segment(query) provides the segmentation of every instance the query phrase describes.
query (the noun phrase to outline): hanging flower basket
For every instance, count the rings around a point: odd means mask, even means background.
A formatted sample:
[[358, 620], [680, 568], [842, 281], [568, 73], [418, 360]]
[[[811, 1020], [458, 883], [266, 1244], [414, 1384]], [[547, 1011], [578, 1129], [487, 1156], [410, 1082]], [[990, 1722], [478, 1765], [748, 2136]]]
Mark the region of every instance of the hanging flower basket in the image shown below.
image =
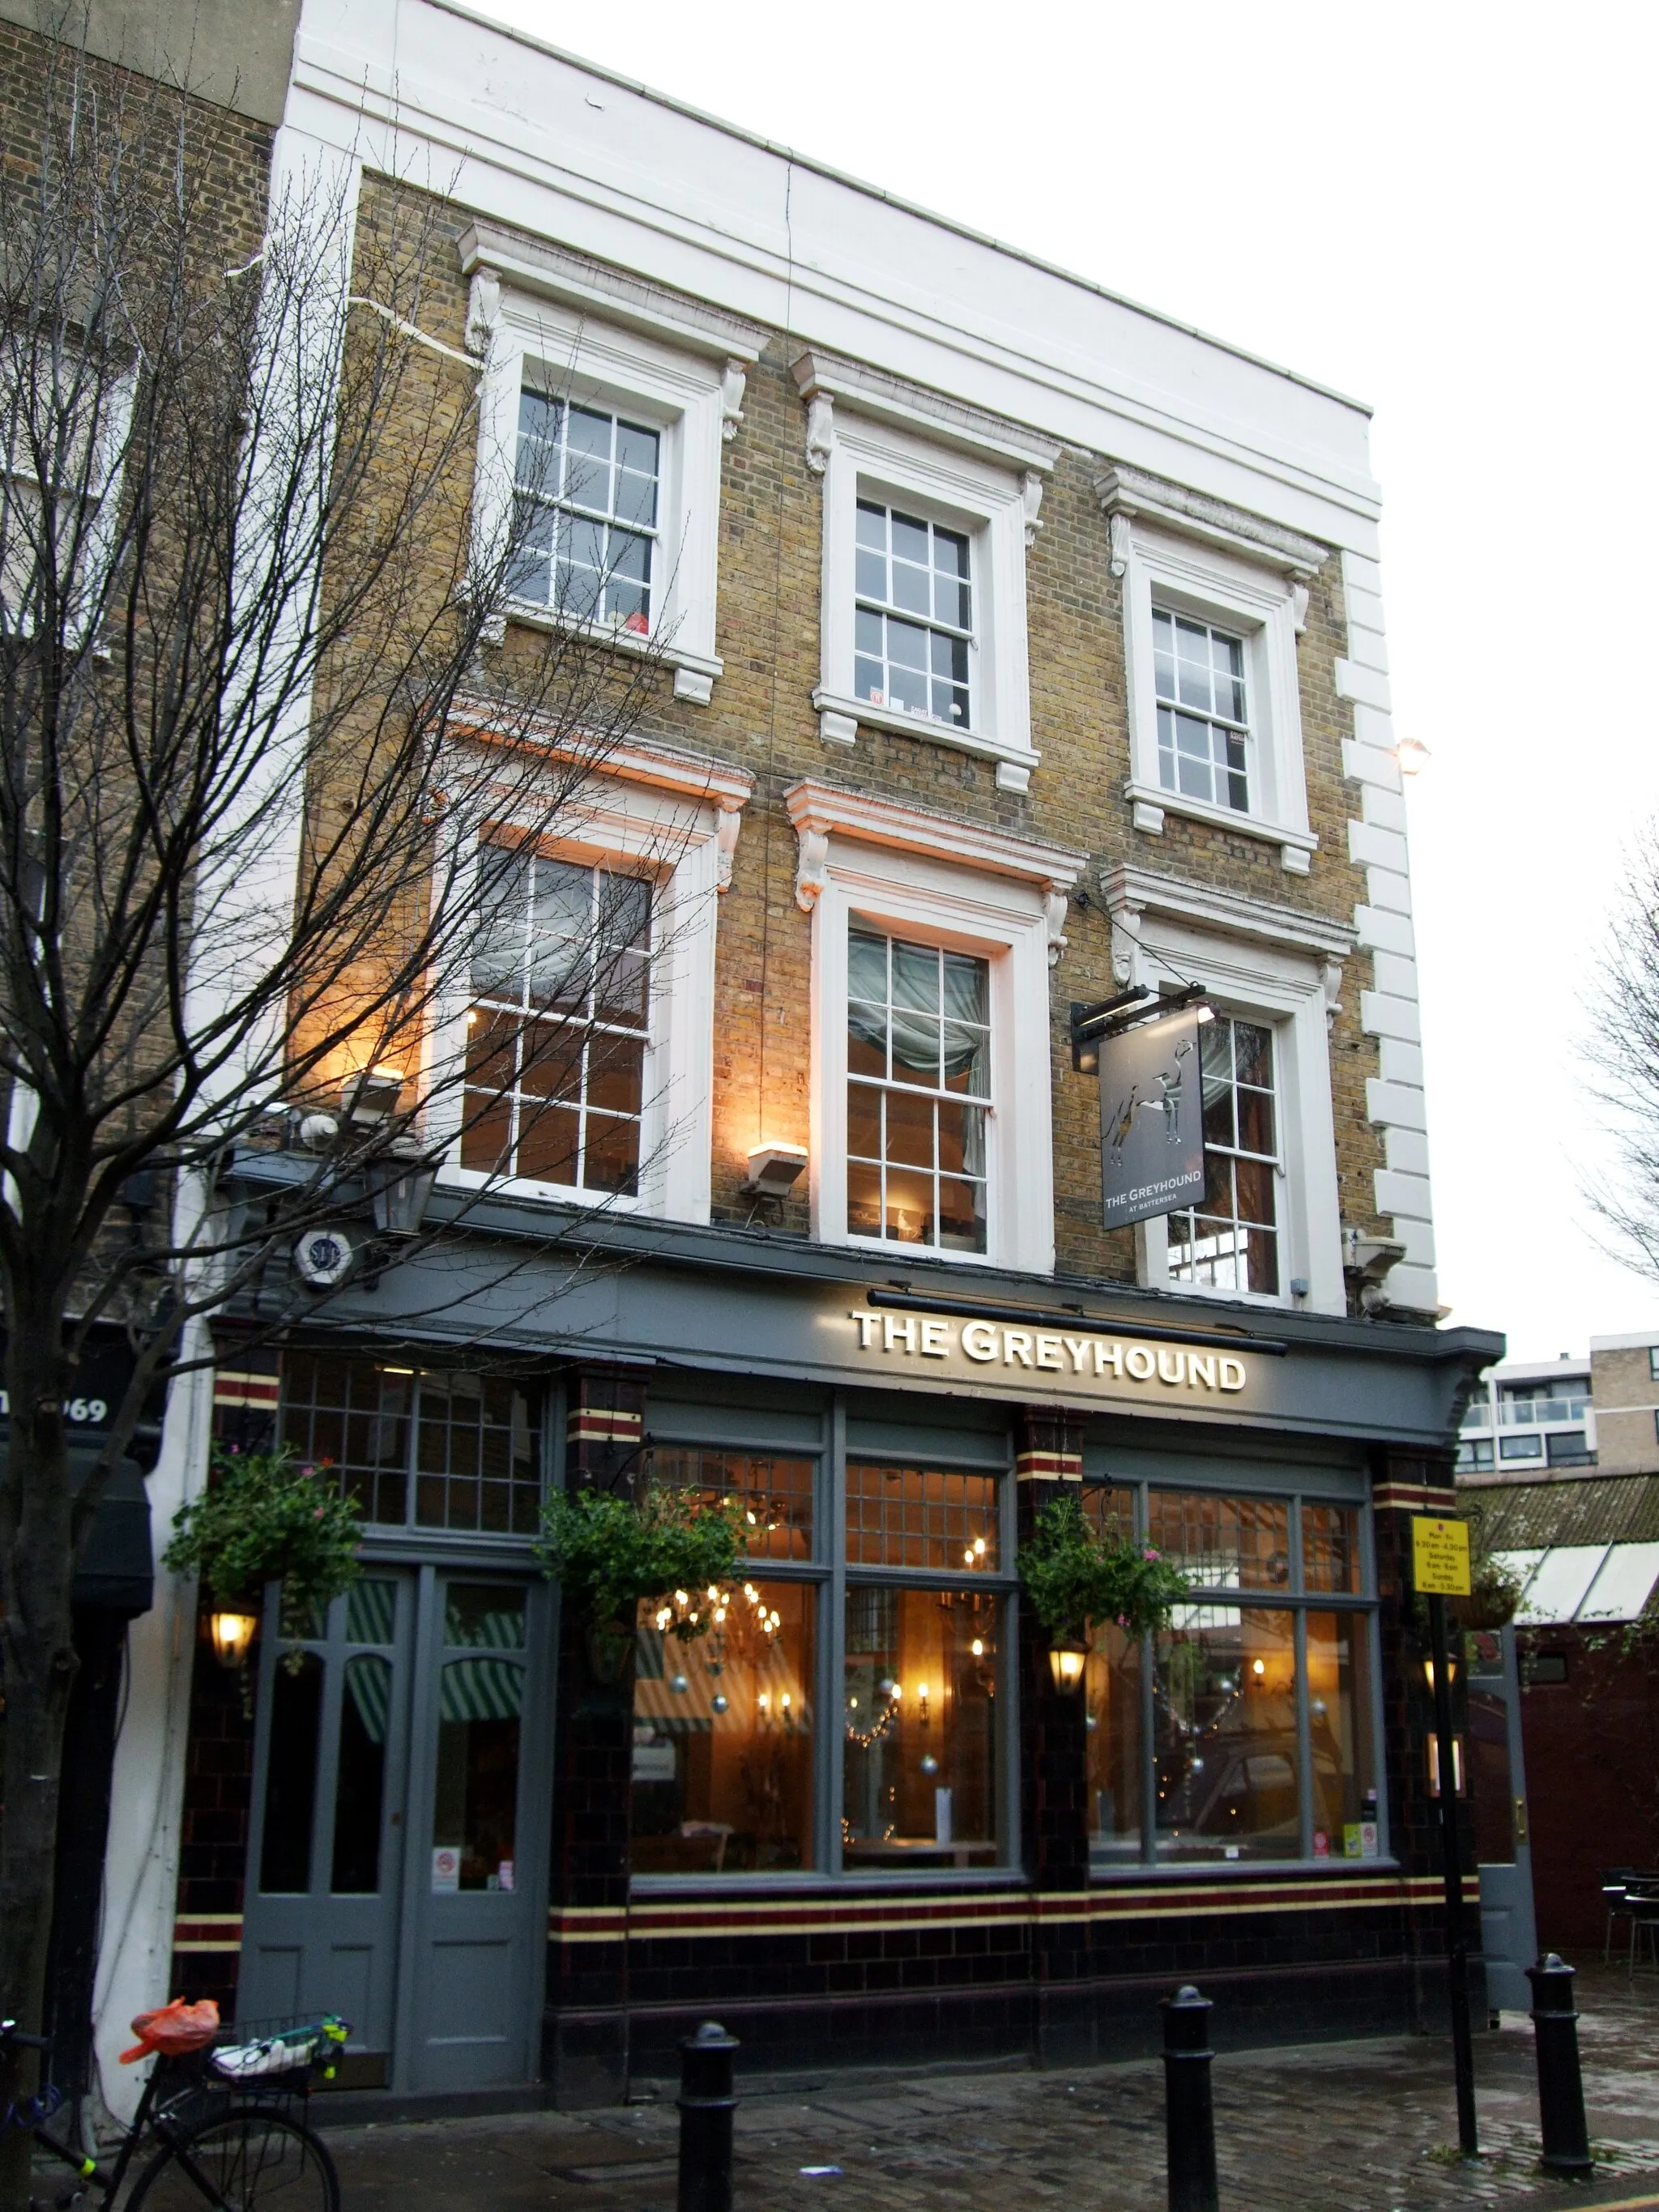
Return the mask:
[[1052, 1501], [1038, 1511], [1031, 1538], [1020, 1550], [1018, 1564], [1023, 1586], [1039, 1619], [1057, 1648], [1085, 1642], [1091, 1626], [1116, 1626], [1132, 1639], [1166, 1628], [1174, 1609], [1189, 1593], [1188, 1579], [1148, 1544], [1102, 1538], [1089, 1526], [1078, 1496], [1068, 1495]]
[[714, 1608], [705, 1594], [730, 1578], [740, 1555], [745, 1522], [736, 1499], [711, 1500], [692, 1490], [652, 1486], [641, 1500], [592, 1489], [552, 1494], [544, 1506], [537, 1553], [545, 1571], [587, 1625], [590, 1665], [599, 1680], [619, 1681], [633, 1648], [634, 1623], [641, 1601], [668, 1603], [672, 1617], [664, 1626], [683, 1644], [704, 1636], [713, 1624]]
[[161, 1563], [176, 1572], [198, 1572], [220, 1610], [258, 1613], [267, 1583], [280, 1582], [285, 1632], [300, 1635], [312, 1613], [351, 1587], [361, 1571], [356, 1554], [362, 1531], [354, 1507], [322, 1467], [298, 1463], [291, 1449], [284, 1445], [268, 1454], [215, 1449], [206, 1490], [179, 1509]]

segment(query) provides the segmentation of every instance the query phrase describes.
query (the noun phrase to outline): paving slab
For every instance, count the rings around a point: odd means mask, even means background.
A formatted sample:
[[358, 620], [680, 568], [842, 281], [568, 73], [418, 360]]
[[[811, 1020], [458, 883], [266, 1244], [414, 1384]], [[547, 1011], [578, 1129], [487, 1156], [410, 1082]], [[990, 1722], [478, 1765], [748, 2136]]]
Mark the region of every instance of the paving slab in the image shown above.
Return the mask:
[[[1449, 2042], [1430, 2037], [1304, 2046], [1219, 2057], [1213, 2072], [1222, 2212], [1443, 2212], [1443, 2207], [1659, 2207], [1659, 1976], [1596, 1970], [1582, 1974], [1578, 1988], [1588, 2115], [1598, 2167], [1590, 2185], [1563, 2184], [1539, 2172], [1536, 2088], [1530, 2022], [1516, 2014], [1475, 2044], [1482, 2159], [1471, 2167], [1457, 2158]], [[1012, 2212], [1015, 2206], [1065, 2205], [1066, 2212], [1160, 2212], [1165, 2202], [1162, 2066], [1155, 2061], [1070, 2071], [1005, 2070], [743, 2083], [736, 2133], [736, 2212]], [[330, 2130], [348, 2212], [672, 2212], [678, 2119], [670, 2083], [652, 2101], [586, 2115], [544, 2113]]]

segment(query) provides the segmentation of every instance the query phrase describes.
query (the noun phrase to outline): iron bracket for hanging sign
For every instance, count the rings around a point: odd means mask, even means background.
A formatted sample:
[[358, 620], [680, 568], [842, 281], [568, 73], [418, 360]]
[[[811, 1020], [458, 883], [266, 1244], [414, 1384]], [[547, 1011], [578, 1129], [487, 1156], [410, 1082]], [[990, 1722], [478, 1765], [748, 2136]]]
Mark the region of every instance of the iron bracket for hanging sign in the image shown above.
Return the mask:
[[1202, 985], [1191, 985], [1177, 994], [1164, 994], [1147, 987], [1136, 987], [1104, 1000], [1090, 1004], [1073, 1002], [1070, 1008], [1070, 1036], [1073, 1071], [1098, 1075], [1100, 1043], [1143, 1024], [1201, 1004], [1207, 995]]

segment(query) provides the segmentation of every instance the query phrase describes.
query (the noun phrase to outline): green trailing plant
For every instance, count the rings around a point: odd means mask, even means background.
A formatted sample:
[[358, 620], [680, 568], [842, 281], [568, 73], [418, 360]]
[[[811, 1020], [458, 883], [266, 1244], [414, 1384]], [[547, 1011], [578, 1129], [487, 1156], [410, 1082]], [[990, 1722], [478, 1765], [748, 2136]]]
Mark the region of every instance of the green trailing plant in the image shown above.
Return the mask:
[[298, 1463], [291, 1447], [281, 1446], [269, 1453], [249, 1453], [215, 1449], [206, 1491], [179, 1509], [162, 1563], [177, 1572], [198, 1572], [221, 1607], [258, 1612], [264, 1584], [280, 1581], [284, 1631], [299, 1634], [313, 1615], [357, 1579], [362, 1527], [351, 1502], [319, 1466]]
[[1023, 1586], [1041, 1622], [1052, 1638], [1084, 1640], [1090, 1626], [1117, 1626], [1131, 1638], [1167, 1628], [1174, 1609], [1190, 1592], [1188, 1578], [1150, 1546], [1131, 1539], [1098, 1534], [1090, 1525], [1074, 1493], [1054, 1499], [1037, 1511], [1031, 1539], [1020, 1549], [1018, 1564]]
[[734, 1498], [714, 1500], [692, 1489], [653, 1485], [641, 1499], [592, 1488], [552, 1493], [544, 1504], [538, 1553], [544, 1571], [593, 1628], [631, 1638], [637, 1606], [641, 1601], [663, 1601], [683, 1590], [691, 1601], [678, 1610], [668, 1632], [687, 1644], [708, 1632], [714, 1608], [696, 1602], [702, 1593], [730, 1579], [742, 1553], [745, 1523], [742, 1507]]

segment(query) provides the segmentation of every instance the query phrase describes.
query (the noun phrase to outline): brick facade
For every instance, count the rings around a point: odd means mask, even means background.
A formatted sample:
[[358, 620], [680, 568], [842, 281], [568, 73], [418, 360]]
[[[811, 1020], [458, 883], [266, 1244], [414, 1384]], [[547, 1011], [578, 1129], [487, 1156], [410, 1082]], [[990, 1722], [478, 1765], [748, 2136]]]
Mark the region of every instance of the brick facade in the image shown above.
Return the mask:
[[[552, 1759], [548, 1969], [540, 2061], [549, 2094], [567, 2103], [598, 2103], [672, 2067], [675, 2039], [714, 2009], [773, 2065], [1025, 2054], [1057, 2064], [1146, 2048], [1170, 1979], [1195, 1976], [1226, 2003], [1226, 2040], [1362, 2032], [1433, 2019], [1444, 1998], [1422, 1630], [1408, 1587], [1409, 1515], [1448, 1503], [1451, 1445], [1395, 1447], [1386, 1411], [1358, 1442], [1333, 1384], [1316, 1418], [1233, 1423], [1220, 1396], [1192, 1419], [1144, 1421], [1133, 1445], [1172, 1487], [1194, 1458], [1216, 1488], [1230, 1455], [1311, 1467], [1325, 1443], [1333, 1496], [1363, 1499], [1365, 1451], [1373, 1492], [1383, 1735], [1375, 1763], [1393, 1840], [1392, 1864], [1295, 1862], [1091, 1869], [1085, 1706], [1054, 1689], [1045, 1635], [1024, 1607], [1012, 1673], [1018, 1722], [1000, 1736], [1021, 1854], [954, 1882], [918, 1873], [830, 1882], [797, 1870], [775, 1883], [630, 1882], [629, 1823], [635, 1735], [632, 1683], [567, 1608], [549, 1693]], [[1378, 768], [1348, 773], [1376, 738], [1360, 720], [1365, 653], [1345, 602], [1349, 546], [1316, 544], [1295, 654], [1313, 857], [1305, 874], [1286, 870], [1279, 842], [1168, 809], [1161, 836], [1136, 830], [1132, 813], [1123, 592], [1097, 482], [1119, 455], [1064, 444], [1046, 483], [1026, 571], [1032, 743], [1041, 761], [1024, 791], [1000, 787], [994, 761], [933, 738], [861, 726], [854, 745], [826, 747], [811, 695], [820, 678], [824, 482], [809, 465], [794, 334], [773, 326], [745, 373], [740, 422], [722, 446], [715, 647], [725, 665], [707, 705], [676, 696], [665, 674], [647, 705], [641, 733], [755, 779], [719, 909], [713, 972], [712, 1202], [696, 1260], [712, 1300], [740, 1281], [758, 1302], [813, 1265], [805, 1187], [763, 1206], [742, 1188], [756, 1146], [809, 1144], [813, 923], [796, 896], [798, 848], [784, 794], [804, 777], [1089, 857], [1064, 918], [1065, 957], [1048, 981], [1056, 1281], [1003, 1279], [994, 1292], [1131, 1306], [1135, 1341], [1156, 1334], [1138, 1303], [1135, 1234], [1102, 1227], [1099, 1086], [1071, 1068], [1066, 1007], [1118, 989], [1103, 878], [1126, 863], [1359, 940], [1338, 976], [1322, 952], [1340, 1220], [1364, 1237], [1385, 1237], [1382, 1093], [1400, 1074], [1368, 1016], [1372, 942], [1355, 923], [1376, 887], [1350, 832], [1376, 815]], [[631, 1486], [651, 1441], [653, 1409], [699, 1363], [684, 1344], [665, 1340], [624, 1365], [601, 1327], [562, 1339], [553, 1300], [541, 1342], [512, 1341], [564, 1407], [562, 1474], [578, 1484]], [[184, 1931], [240, 1911], [250, 1765], [227, 1682], [199, 1658], [180, 1908], [182, 1968], [195, 1986], [229, 1989], [224, 1938]], [[360, 267], [390, 268], [423, 232], [439, 242], [403, 308], [441, 349], [413, 378], [422, 406], [465, 406], [469, 291], [454, 246], [474, 216], [370, 173], [359, 199]], [[1002, 1376], [1018, 1529], [1085, 1469], [1085, 1416], [1067, 1404], [1020, 1405], [1017, 1376]], [[1267, 1335], [1290, 1316], [1219, 1295], [1156, 1314], [1177, 1340], [1186, 1322], [1236, 1332], [1200, 1340], [1226, 1352], [1256, 1332], [1264, 1363], [1291, 1350]], [[1351, 1285], [1348, 1312], [1294, 1313], [1309, 1370], [1378, 1332]], [[893, 1421], [916, 1412], [893, 1368], [836, 1382], [838, 1419], [879, 1380]], [[1109, 1455], [1146, 1401], [1089, 1429], [1090, 1448]], [[410, 557], [441, 579], [455, 563], [435, 525]], [[853, 1259], [846, 1282], [915, 1260], [896, 1249]], [[420, 1325], [459, 1362], [439, 1300], [422, 1299]], [[472, 477], [457, 466], [452, 522], [465, 530]], [[649, 1265], [649, 1222], [630, 1217], [630, 1259]], [[1443, 1356], [1423, 1328], [1410, 1356], [1427, 1372]], [[352, 1345], [371, 1346], [375, 1316], [356, 1310]], [[721, 1373], [741, 1376], [744, 1346], [724, 1343]], [[508, 624], [508, 651], [534, 649], [526, 626]], [[1486, 1339], [1452, 1355], [1468, 1365], [1491, 1355]], [[924, 1257], [936, 1295], [951, 1270]], [[412, 1566], [412, 1537], [388, 1559]]]

